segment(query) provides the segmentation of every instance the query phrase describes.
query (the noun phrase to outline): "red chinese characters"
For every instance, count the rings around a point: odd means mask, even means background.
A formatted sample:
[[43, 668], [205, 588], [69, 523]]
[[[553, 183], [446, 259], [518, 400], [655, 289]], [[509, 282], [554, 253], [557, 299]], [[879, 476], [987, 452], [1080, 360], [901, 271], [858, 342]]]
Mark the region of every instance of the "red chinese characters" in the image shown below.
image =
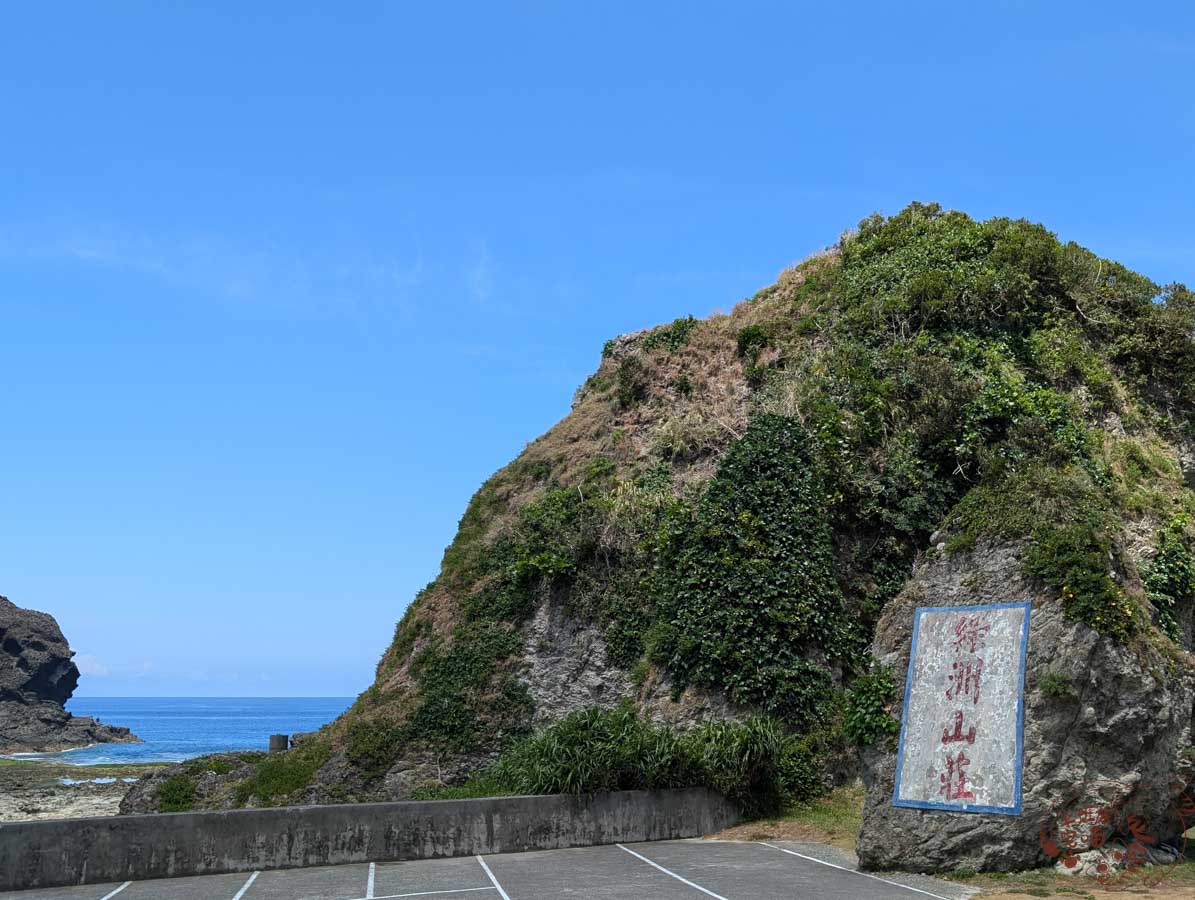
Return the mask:
[[946, 690], [946, 699], [958, 701], [969, 698], [973, 704], [978, 704], [981, 678], [983, 666], [983, 660], [977, 658], [973, 660], [955, 660], [952, 664], [952, 671], [948, 678], [951, 686]]
[[947, 753], [945, 761], [946, 771], [940, 774], [939, 779], [941, 784], [940, 791], [948, 801], [975, 799], [973, 792], [967, 789], [967, 779], [965, 768], [971, 761], [961, 749], [957, 754]]
[[949, 646], [953, 656], [945, 698], [963, 707], [954, 711], [953, 722], [944, 725], [941, 740], [944, 770], [939, 773], [938, 793], [948, 802], [967, 801], [975, 799], [967, 770], [972, 761], [963, 749], [952, 751], [949, 746], [957, 744], [974, 745], [977, 733], [976, 725], [965, 723], [965, 708], [968, 700], [973, 708], [979, 703], [984, 661], [977, 653], [984, 649], [991, 626], [978, 615], [963, 615], [952, 625]]
[[966, 733], [963, 732], [963, 712], [960, 710], [955, 713], [953, 733], [949, 728], [943, 728], [941, 743], [946, 744], [963, 741], [969, 744], [973, 744], [976, 736], [976, 729], [974, 725], [970, 726]]
[[977, 614], [970, 617], [963, 616], [955, 623], [953, 630], [952, 651], [956, 654], [967, 652], [973, 654], [984, 646], [986, 635], [991, 631], [991, 625], [982, 621]]

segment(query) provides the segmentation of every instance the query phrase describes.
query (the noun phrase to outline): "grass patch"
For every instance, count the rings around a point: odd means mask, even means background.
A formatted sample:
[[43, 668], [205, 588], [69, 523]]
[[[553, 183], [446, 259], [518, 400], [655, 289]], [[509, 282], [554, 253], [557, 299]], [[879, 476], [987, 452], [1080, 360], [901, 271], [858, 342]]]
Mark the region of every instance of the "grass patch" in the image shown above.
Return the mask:
[[791, 804], [779, 815], [762, 817], [733, 827], [715, 837], [739, 840], [789, 840], [822, 842], [853, 852], [855, 848], [856, 837], [861, 826], [865, 790], [861, 784], [836, 788], [823, 796]]
[[316, 772], [331, 757], [331, 745], [321, 740], [309, 740], [296, 749], [281, 753], [263, 755], [257, 762], [254, 774], [237, 785], [236, 792], [237, 802], [243, 805], [253, 796], [264, 806], [272, 806], [276, 800], [299, 791], [309, 786]]
[[1067, 699], [1075, 696], [1075, 689], [1069, 678], [1057, 672], [1046, 672], [1039, 681], [1039, 688], [1044, 696], [1059, 699]]
[[649, 790], [704, 786], [729, 796], [750, 817], [777, 811], [789, 803], [820, 792], [820, 771], [818, 755], [825, 748], [808, 739], [787, 735], [773, 719], [757, 718], [741, 723], [709, 723], [684, 734], [645, 722], [627, 705], [611, 711], [595, 709], [574, 713], [555, 725], [516, 742], [489, 767], [458, 786], [425, 785], [416, 792], [415, 799], [451, 799], [496, 796], [570, 793], [581, 794], [623, 790]]

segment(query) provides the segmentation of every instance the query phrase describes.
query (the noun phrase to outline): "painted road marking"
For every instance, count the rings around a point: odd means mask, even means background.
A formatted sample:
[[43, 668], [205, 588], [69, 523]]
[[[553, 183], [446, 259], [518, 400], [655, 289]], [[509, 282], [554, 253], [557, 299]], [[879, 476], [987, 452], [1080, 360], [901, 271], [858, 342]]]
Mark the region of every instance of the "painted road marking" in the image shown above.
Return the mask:
[[368, 872], [365, 896], [367, 900], [374, 900], [374, 896], [376, 869], [376, 863], [370, 862], [368, 866]]
[[765, 842], [758, 842], [764, 846], [826, 866], [875, 880], [909, 891], [921, 894], [941, 900], [951, 900], [951, 899], [920, 889], [889, 880], [872, 874], [841, 866]]
[[234, 896], [231, 900], [241, 900], [259, 875], [260, 871], [254, 871]]
[[[384, 895], [371, 899], [374, 900], [397, 900], [397, 898], [403, 898], [472, 892], [487, 891], [492, 891], [496, 889], [491, 886], [484, 886], [465, 889], [452, 889], [425, 891], [398, 894]], [[370, 900], [370, 898], [356, 898], [356, 900]]]
[[133, 882], [127, 881], [107, 894], [99, 900], [109, 900], [119, 894]]
[[504, 890], [482, 857], [479, 854], [476, 858], [492, 883], [493, 887], [497, 890], [502, 900], [510, 900], [509, 896]]
[[718, 900], [726, 900], [728, 899], [707, 889], [671, 871], [642, 855], [620, 844], [615, 844], [619, 848], [645, 862], [664, 873], [681, 882], [700, 891], [705, 894]]

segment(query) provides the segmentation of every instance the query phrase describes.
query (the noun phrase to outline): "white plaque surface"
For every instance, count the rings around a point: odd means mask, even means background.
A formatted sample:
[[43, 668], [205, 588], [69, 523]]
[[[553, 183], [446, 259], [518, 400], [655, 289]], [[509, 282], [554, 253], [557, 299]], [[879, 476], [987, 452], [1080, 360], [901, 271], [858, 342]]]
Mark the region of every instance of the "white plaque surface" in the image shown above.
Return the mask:
[[895, 806], [1020, 815], [1024, 673], [1030, 610], [1029, 602], [967, 606], [920, 607], [915, 610], [911, 651], [905, 691], [893, 800]]

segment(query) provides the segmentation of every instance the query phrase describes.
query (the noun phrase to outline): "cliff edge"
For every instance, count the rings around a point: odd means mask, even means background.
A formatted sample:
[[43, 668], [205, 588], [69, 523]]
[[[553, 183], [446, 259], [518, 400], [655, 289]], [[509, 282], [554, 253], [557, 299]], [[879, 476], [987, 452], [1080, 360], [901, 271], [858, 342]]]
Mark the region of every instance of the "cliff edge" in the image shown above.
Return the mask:
[[127, 728], [102, 724], [90, 717], [76, 717], [65, 711], [64, 705], [76, 688], [81, 673], [72, 660], [73, 654], [54, 617], [46, 613], [21, 608], [0, 595], [0, 753], [57, 751], [106, 742], [139, 742]]

